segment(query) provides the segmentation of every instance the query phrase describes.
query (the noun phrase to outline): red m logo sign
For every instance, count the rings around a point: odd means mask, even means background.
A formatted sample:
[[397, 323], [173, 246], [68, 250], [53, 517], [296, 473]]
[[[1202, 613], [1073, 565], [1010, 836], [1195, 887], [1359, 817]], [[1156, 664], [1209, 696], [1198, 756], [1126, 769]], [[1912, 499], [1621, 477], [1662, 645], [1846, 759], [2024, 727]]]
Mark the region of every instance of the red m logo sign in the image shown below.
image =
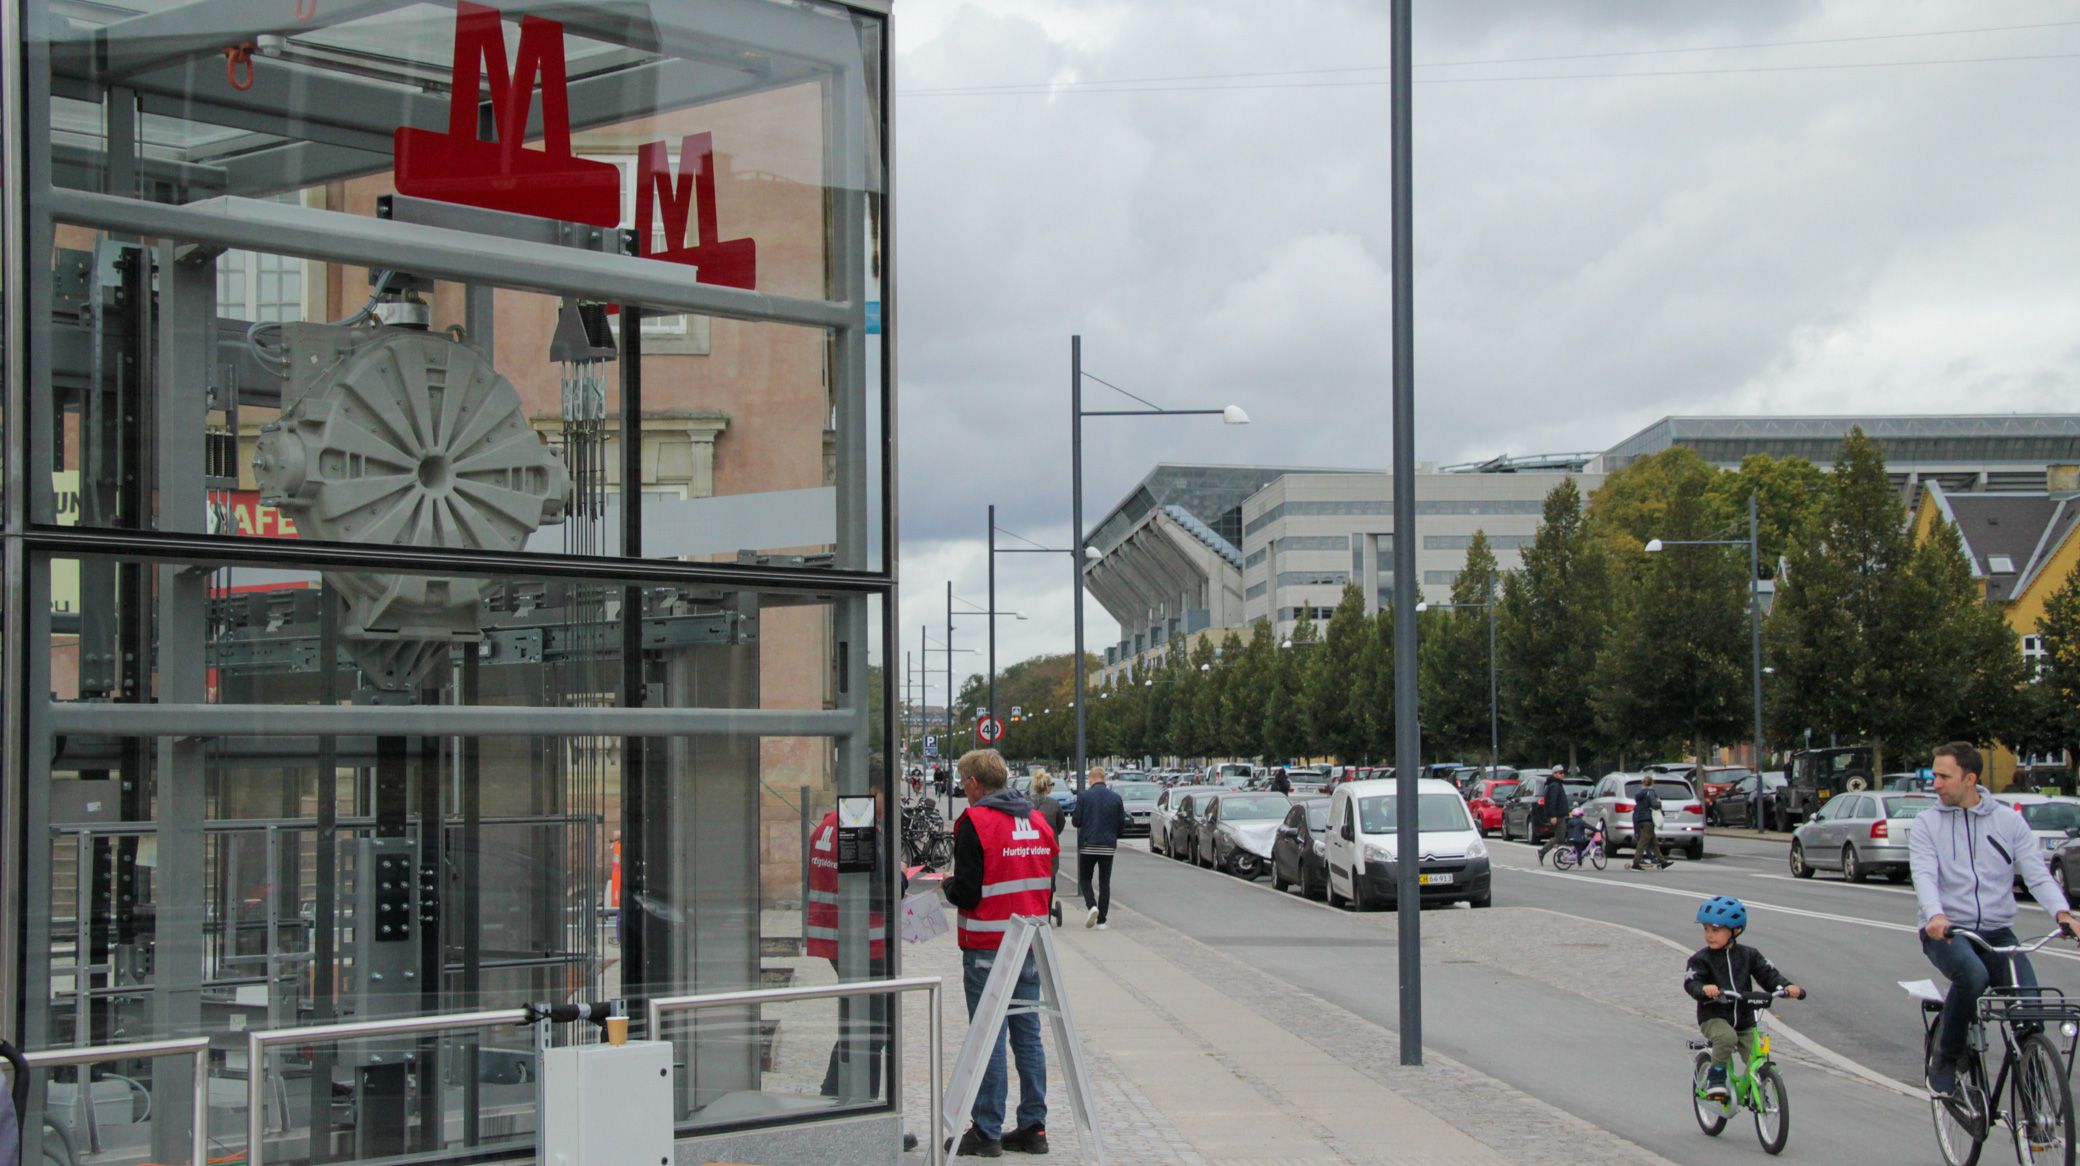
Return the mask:
[[[395, 179], [399, 193], [522, 214], [613, 227], [619, 223], [620, 174], [612, 164], [575, 158], [572, 151], [563, 29], [561, 23], [529, 15], [521, 20], [517, 60], [509, 64], [499, 10], [464, 1], [458, 3], [448, 130], [443, 133], [403, 126], [394, 133]], [[529, 150], [525, 145], [537, 85], [541, 92], [543, 148]], [[488, 85], [495, 142], [479, 138], [480, 96]]]
[[[718, 225], [712, 135], [704, 132], [683, 138], [678, 171], [673, 173], [665, 141], [643, 145], [639, 158], [637, 194], [637, 229], [641, 251], [652, 259], [696, 266], [696, 282], [751, 290], [756, 286], [756, 242], [750, 237], [721, 241]], [[661, 209], [664, 221], [664, 244], [652, 253], [654, 212]], [[695, 219], [696, 240], [687, 242], [688, 217]]]

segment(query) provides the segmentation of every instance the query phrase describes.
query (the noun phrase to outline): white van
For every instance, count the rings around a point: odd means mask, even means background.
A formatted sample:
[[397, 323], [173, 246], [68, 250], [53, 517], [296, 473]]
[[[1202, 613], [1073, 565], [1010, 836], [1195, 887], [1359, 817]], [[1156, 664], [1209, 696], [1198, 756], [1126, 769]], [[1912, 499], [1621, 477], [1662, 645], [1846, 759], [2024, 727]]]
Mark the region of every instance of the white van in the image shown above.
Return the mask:
[[[1391, 780], [1352, 781], [1334, 787], [1327, 828], [1328, 902], [1337, 907], [1348, 901], [1358, 910], [1396, 903], [1397, 783]], [[1420, 848], [1418, 875], [1422, 903], [1467, 901], [1476, 909], [1491, 906], [1491, 867], [1487, 849], [1461, 794], [1447, 781], [1423, 778], [1416, 783]]]

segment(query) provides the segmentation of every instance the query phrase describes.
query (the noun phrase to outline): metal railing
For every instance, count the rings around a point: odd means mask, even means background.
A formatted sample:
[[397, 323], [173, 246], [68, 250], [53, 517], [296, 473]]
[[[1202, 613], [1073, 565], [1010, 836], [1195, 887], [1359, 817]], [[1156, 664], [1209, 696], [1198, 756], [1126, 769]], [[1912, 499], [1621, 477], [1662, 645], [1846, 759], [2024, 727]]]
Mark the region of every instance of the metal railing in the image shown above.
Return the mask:
[[192, 1058], [193, 1081], [191, 1095], [192, 1119], [191, 1166], [205, 1166], [208, 1160], [208, 1118], [209, 1042], [206, 1036], [142, 1042], [23, 1052], [23, 1060], [34, 1070], [87, 1065], [113, 1060], [154, 1059], [186, 1055]]
[[[942, 979], [912, 977], [874, 981], [862, 981], [832, 985], [740, 991], [702, 995], [652, 998], [647, 1005], [647, 1033], [656, 1040], [662, 1016], [669, 1012], [689, 1012], [729, 1006], [738, 1006], [822, 999], [836, 999], [923, 991], [927, 996], [930, 1115], [927, 1157], [928, 1166], [942, 1166], [944, 1145], [939, 1130], [939, 1112], [942, 1106], [943, 1024], [941, 1012]], [[891, 1074], [891, 1100], [900, 1107], [900, 1072]]]
[[527, 1009], [515, 1008], [467, 1013], [456, 1013], [248, 1032], [247, 1127], [248, 1140], [246, 1166], [262, 1166], [265, 1130], [265, 1051], [268, 1046], [293, 1043], [323, 1043], [364, 1037], [397, 1036], [451, 1030], [523, 1025], [533, 1019]]

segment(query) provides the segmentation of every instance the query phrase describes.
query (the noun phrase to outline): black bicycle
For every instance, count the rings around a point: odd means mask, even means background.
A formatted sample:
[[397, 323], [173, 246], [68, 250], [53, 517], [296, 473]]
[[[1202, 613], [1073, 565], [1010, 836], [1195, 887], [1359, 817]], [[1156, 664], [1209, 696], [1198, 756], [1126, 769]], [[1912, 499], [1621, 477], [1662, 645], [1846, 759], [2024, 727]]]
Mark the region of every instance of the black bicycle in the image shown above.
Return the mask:
[[[1991, 987], [1982, 999], [1971, 1025], [1967, 1055], [1959, 1068], [1957, 1089], [1949, 1096], [1931, 1095], [1930, 1104], [1939, 1146], [1947, 1166], [1974, 1166], [1994, 1124], [2008, 1126], [2020, 1164], [2075, 1166], [2075, 1123], [2070, 1085], [2070, 1070], [2076, 1044], [2080, 1044], [2080, 1001], [2069, 1000], [2056, 987]], [[1933, 1057], [1943, 1000], [1930, 981], [1901, 985], [1922, 1002], [1925, 1057]], [[2058, 930], [2029, 944], [1995, 946], [1973, 931], [1953, 928], [1950, 934], [1964, 938], [1987, 953], [2013, 958], [2033, 953], [2064, 933]], [[2004, 1045], [1999, 1064], [1989, 1087], [1986, 1060], [1989, 1024], [1998, 1028]], [[2064, 1042], [2063, 1052], [2051, 1033]]]
[[905, 798], [902, 804], [902, 836], [905, 866], [923, 866], [936, 870], [950, 867], [952, 855], [952, 841], [936, 801], [928, 797]]

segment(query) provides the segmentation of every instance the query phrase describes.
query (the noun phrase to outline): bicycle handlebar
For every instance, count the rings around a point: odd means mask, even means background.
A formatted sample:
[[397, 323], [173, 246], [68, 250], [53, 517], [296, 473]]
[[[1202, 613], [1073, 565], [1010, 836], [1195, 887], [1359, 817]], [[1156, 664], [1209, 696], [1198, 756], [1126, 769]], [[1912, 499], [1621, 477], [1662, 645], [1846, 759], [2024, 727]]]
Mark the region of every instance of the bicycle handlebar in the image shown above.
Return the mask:
[[1962, 936], [1989, 954], [2012, 955], [2024, 955], [2036, 952], [2054, 939], [2073, 936], [2062, 924], [2058, 929], [2028, 944], [1997, 946], [1991, 943], [1978, 933], [1969, 929], [1952, 927], [1949, 931], [1949, 936]]
[[[1741, 1002], [1753, 1007], [1768, 1008], [1777, 998], [1791, 998], [1786, 989], [1779, 988], [1765, 992], [1747, 992], [1740, 995]], [[1797, 999], [1810, 1000], [1810, 990], [1802, 990], [1802, 995]]]

